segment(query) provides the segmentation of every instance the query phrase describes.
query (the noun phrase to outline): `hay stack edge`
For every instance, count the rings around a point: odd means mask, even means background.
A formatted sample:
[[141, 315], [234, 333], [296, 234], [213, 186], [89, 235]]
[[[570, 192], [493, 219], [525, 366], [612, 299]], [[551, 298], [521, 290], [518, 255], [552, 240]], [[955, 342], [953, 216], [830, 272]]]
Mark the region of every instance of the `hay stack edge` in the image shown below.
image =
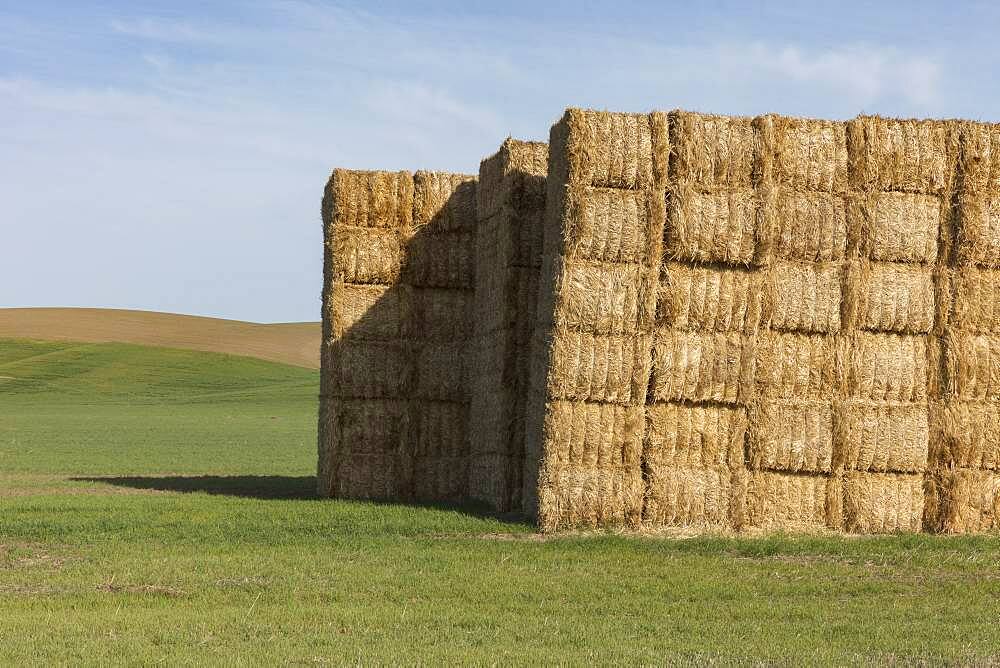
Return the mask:
[[569, 109], [551, 130], [549, 145], [509, 140], [481, 165], [478, 177], [436, 173], [333, 171], [322, 207], [325, 240], [318, 484], [320, 495], [342, 498], [477, 502], [494, 511], [524, 513], [546, 531], [577, 527], [682, 527], [705, 531], [984, 532], [1000, 530], [1000, 126], [969, 121], [903, 120], [864, 116], [843, 123], [769, 115], [747, 118], [676, 111], [632, 114]]

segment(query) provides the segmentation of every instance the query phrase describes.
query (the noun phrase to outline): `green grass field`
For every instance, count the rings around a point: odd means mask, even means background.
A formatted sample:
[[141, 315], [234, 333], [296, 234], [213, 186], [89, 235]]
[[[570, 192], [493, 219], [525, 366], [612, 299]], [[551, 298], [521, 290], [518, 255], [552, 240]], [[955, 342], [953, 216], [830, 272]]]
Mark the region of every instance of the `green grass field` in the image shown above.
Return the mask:
[[834, 663], [859, 662], [994, 663], [1000, 661], [1000, 542], [997, 538], [881, 537], [662, 538], [600, 534], [542, 538], [525, 524], [483, 516], [470, 509], [356, 503], [314, 499], [316, 372], [238, 357], [110, 344], [0, 342], [0, 665], [143, 663], [251, 664], [436, 663]]

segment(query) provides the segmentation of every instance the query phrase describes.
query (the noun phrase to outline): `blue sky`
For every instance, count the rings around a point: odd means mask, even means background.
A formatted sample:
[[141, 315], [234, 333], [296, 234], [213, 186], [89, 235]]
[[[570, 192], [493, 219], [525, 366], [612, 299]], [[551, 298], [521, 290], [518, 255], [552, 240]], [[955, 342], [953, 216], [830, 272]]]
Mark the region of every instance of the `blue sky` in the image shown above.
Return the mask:
[[474, 2], [422, 4], [415, 2], [356, 3], [267, 0], [255, 2], [28, 2], [0, 0], [0, 244], [0, 306], [96, 306], [163, 310], [268, 322], [318, 320], [321, 265], [320, 195], [333, 166], [393, 169], [433, 168], [473, 173], [506, 136], [543, 140], [566, 105], [632, 111], [679, 108], [734, 114], [780, 113], [835, 118], [864, 113], [1000, 120], [1000, 52], [995, 43], [1000, 10], [990, 3], [748, 3]]

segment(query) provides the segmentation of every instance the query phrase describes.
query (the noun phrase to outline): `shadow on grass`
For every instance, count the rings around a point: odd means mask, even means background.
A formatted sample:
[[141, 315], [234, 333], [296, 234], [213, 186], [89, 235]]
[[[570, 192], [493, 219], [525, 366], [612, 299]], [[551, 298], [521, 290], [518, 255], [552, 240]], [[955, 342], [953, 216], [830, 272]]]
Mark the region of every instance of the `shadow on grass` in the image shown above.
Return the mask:
[[[104, 484], [134, 489], [169, 492], [196, 493], [266, 500], [319, 499], [315, 476], [204, 476], [125, 476], [73, 477], [72, 481]], [[356, 503], [369, 503], [380, 506], [395, 506], [404, 505], [414, 507], [455, 512], [482, 519], [494, 519], [509, 523], [529, 524], [521, 514], [498, 514], [486, 507], [473, 504], [453, 504], [449, 503], [379, 500], [363, 501], [343, 500]]]

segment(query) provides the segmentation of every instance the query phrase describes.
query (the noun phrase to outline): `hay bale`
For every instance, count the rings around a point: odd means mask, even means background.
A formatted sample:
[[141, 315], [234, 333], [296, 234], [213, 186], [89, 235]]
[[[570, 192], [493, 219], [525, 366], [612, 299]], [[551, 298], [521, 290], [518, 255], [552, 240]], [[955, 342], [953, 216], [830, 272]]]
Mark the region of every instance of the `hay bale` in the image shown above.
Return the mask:
[[557, 279], [556, 290], [559, 302], [554, 314], [554, 322], [557, 327], [582, 329], [598, 334], [626, 334], [649, 330], [654, 322], [657, 286], [656, 275], [641, 265], [621, 264], [593, 264], [574, 261], [563, 263], [561, 274]]
[[840, 193], [847, 189], [847, 157], [846, 128], [843, 122], [798, 118], [769, 114], [754, 119], [753, 123], [759, 135], [758, 164], [756, 168], [761, 180], [770, 184], [785, 186], [795, 190]]
[[841, 326], [841, 262], [828, 264], [780, 262], [764, 270], [763, 310], [764, 320], [773, 330], [818, 333], [837, 332]]
[[834, 337], [791, 333], [763, 332], [754, 337], [753, 346], [754, 391], [757, 396], [769, 398], [781, 398], [805, 400], [828, 399], [834, 395], [838, 386], [838, 378], [836, 374], [836, 345]]
[[344, 283], [335, 283], [329, 287], [324, 315], [324, 319], [329, 325], [329, 335], [336, 339], [349, 338], [377, 341], [394, 341], [398, 339], [404, 324], [404, 308], [407, 300], [401, 290], [390, 286], [370, 285], [355, 285]]
[[985, 335], [967, 334], [957, 331], [953, 331], [944, 338], [946, 390], [950, 396], [962, 399], [993, 399], [1000, 398], [1000, 335]]
[[752, 385], [750, 360], [747, 355], [746, 336], [735, 333], [686, 332], [661, 329], [656, 333], [653, 348], [652, 375], [650, 387], [652, 401], [713, 401], [734, 404], [740, 402]]
[[971, 267], [958, 267], [951, 273], [952, 307], [950, 315], [950, 325], [957, 329], [970, 333], [1000, 333], [1000, 301], [996, 297], [1000, 292], [1000, 270]]
[[472, 372], [466, 358], [466, 341], [457, 343], [432, 343], [421, 346], [416, 354], [415, 367], [416, 378], [415, 397], [423, 399], [462, 402], [469, 398], [469, 378]]
[[325, 353], [323, 368], [325, 379], [324, 395], [332, 397], [361, 398], [399, 398], [407, 396], [413, 386], [413, 369], [410, 346], [397, 342], [375, 342], [346, 338], [323, 342]]
[[923, 336], [914, 336], [860, 332], [838, 337], [837, 367], [842, 393], [846, 397], [865, 400], [906, 403], [927, 400], [927, 338]]
[[929, 530], [943, 533], [966, 534], [1000, 531], [1000, 473], [970, 469], [942, 469], [928, 479], [928, 506], [924, 521]]
[[556, 330], [546, 343], [539, 343], [548, 359], [547, 363], [538, 362], [539, 366], [546, 365], [542, 376], [544, 384], [535, 388], [546, 391], [547, 397], [580, 401], [596, 401], [613, 402], [629, 405], [641, 405], [645, 402], [649, 373], [649, 350], [652, 337], [648, 335], [636, 336], [597, 335], [571, 330]]
[[591, 186], [626, 189], [642, 189], [650, 185], [654, 178], [654, 129], [651, 125], [654, 115], [603, 112], [570, 108], [553, 128], [550, 140], [550, 176], [556, 176], [558, 182]]
[[522, 213], [544, 209], [545, 185], [548, 157], [548, 145], [541, 142], [525, 142], [508, 137], [495, 154], [481, 161], [477, 193], [477, 216], [480, 223], [499, 214], [512, 214], [523, 222]]
[[948, 204], [941, 196], [896, 192], [868, 192], [850, 198], [848, 209], [849, 237], [862, 257], [885, 262], [930, 263], [936, 261], [938, 252], [938, 239], [942, 221], [942, 207]]
[[861, 261], [848, 264], [844, 286], [845, 327], [879, 331], [887, 331], [905, 334], [926, 334], [933, 328], [935, 316], [935, 290], [933, 269], [927, 266]]
[[402, 271], [406, 284], [414, 286], [465, 289], [473, 289], [476, 271], [476, 235], [472, 233], [457, 232], [437, 233], [421, 232], [413, 236], [407, 243]]
[[671, 153], [670, 178], [673, 183], [684, 183], [703, 191], [719, 191], [750, 188], [753, 184], [754, 158], [758, 142], [757, 133], [750, 118], [704, 114], [677, 110], [669, 114], [669, 132]]
[[963, 193], [976, 194], [991, 190], [995, 191], [1000, 190], [1000, 124], [973, 122], [961, 122], [961, 147], [959, 168], [961, 173], [960, 189]]
[[728, 528], [732, 525], [730, 518], [731, 474], [728, 468], [678, 467], [672, 466], [652, 466], [647, 469], [646, 495], [642, 521], [648, 525], [659, 526], [684, 526]]
[[833, 464], [835, 468], [868, 472], [889, 472], [912, 473], [923, 472], [927, 467], [929, 443], [929, 426], [928, 407], [927, 403], [892, 404], [857, 401], [842, 401], [835, 405], [834, 457]]
[[410, 423], [416, 426], [413, 471], [413, 495], [418, 500], [457, 501], [465, 497], [468, 486], [468, 464], [469, 460], [466, 434], [467, 406], [463, 403], [454, 402], [410, 400]]
[[470, 500], [484, 504], [489, 508], [502, 512], [520, 508], [521, 478], [522, 458], [503, 454], [480, 454], [470, 458], [468, 466], [468, 491], [467, 496]]
[[947, 122], [890, 119], [873, 116], [861, 116], [848, 122], [848, 143], [849, 177], [853, 188], [860, 191], [895, 191], [924, 194], [942, 194], [950, 184], [949, 134], [951, 130]]
[[362, 171], [335, 169], [327, 184], [322, 203], [322, 218], [328, 231], [333, 227], [365, 227], [409, 230], [413, 225], [414, 201], [414, 179], [409, 172]]
[[653, 263], [659, 258], [650, 256], [651, 245], [650, 240], [650, 218], [646, 192], [639, 190], [625, 190], [609, 188], [585, 188], [578, 199], [573, 225], [566, 238], [570, 242], [569, 255], [577, 259], [621, 263]]
[[402, 263], [402, 244], [399, 232], [393, 229], [356, 227], [349, 227], [337, 225], [329, 236], [331, 271], [331, 281], [340, 282], [391, 285], [398, 282]]
[[752, 471], [748, 473], [745, 503], [745, 517], [744, 522], [746, 526], [772, 530], [793, 531], [815, 531], [828, 527], [836, 528], [835, 515], [836, 503], [831, 492], [838, 489], [829, 476], [800, 473], [790, 473], [763, 471]]
[[688, 468], [724, 468], [743, 465], [744, 437], [748, 426], [744, 409], [724, 406], [669, 403], [656, 403], [646, 407], [646, 435], [644, 451], [644, 464], [647, 469]]
[[413, 226], [426, 234], [474, 230], [477, 221], [476, 200], [476, 177], [467, 175], [430, 171], [416, 171], [413, 176]]
[[[544, 443], [537, 487], [539, 525], [545, 531], [574, 526], [602, 526], [614, 524], [637, 524], [641, 519], [644, 491], [641, 467], [644, 410], [643, 406], [627, 407], [604, 403], [554, 401], [542, 407]], [[525, 478], [526, 490], [530, 483], [530, 478]]]
[[410, 288], [402, 292], [403, 296], [401, 300], [406, 307], [403, 317], [403, 337], [419, 340], [440, 342], [467, 340], [473, 333], [472, 311], [474, 302], [472, 291], [430, 288]]
[[830, 472], [833, 452], [833, 409], [830, 401], [813, 401], [766, 399], [755, 401], [748, 409], [748, 430], [747, 447], [750, 467], [755, 470], [763, 470], [797, 472]]
[[1000, 401], [972, 401], [952, 400], [931, 403], [932, 418], [930, 422], [933, 427], [931, 459], [939, 466], [981, 469], [1000, 471]]
[[704, 193], [686, 182], [671, 185], [667, 199], [666, 250], [669, 259], [693, 262], [722, 263], [747, 266], [754, 260], [756, 248], [755, 244], [759, 204], [755, 191], [748, 189]]
[[758, 327], [761, 319], [762, 295], [754, 272], [743, 269], [721, 269], [668, 261], [664, 266], [660, 284], [657, 312], [657, 323], [678, 330], [697, 330], [754, 332]]
[[841, 261], [845, 255], [847, 244], [847, 219], [844, 198], [830, 193], [793, 191], [786, 188], [770, 188], [763, 192], [757, 234], [756, 264], [768, 264], [776, 260], [786, 260], [823, 263]]
[[899, 474], [848, 472], [843, 476], [843, 510], [845, 530], [852, 533], [867, 534], [909, 532], [917, 532], [921, 530], [924, 505], [923, 474]]
[[975, 265], [991, 268], [1000, 268], [1000, 196], [991, 191], [977, 195], [965, 193], [960, 197], [958, 215], [956, 249], [958, 261], [963, 264]]
[[413, 449], [411, 417], [406, 400], [359, 399], [340, 399], [330, 404], [324, 415], [325, 423], [323, 431], [327, 439], [322, 445], [328, 451], [330, 488], [334, 496], [345, 498], [410, 498], [412, 486]]

